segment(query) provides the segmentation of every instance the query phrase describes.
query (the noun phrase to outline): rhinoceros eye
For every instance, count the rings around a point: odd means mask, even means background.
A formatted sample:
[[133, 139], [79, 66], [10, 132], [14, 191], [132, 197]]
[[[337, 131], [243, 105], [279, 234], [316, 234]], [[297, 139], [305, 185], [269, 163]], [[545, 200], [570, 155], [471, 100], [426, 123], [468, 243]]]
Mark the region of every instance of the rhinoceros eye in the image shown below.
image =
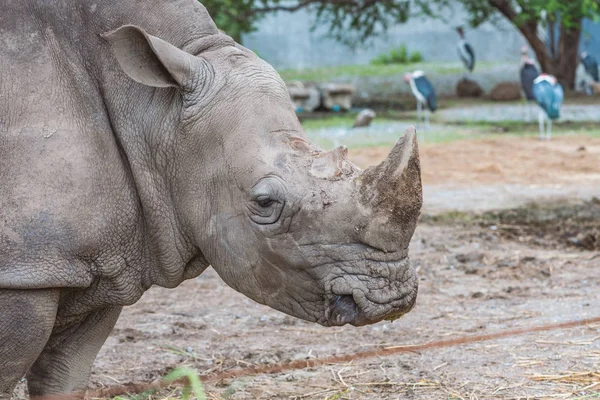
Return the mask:
[[261, 207], [266, 208], [272, 205], [272, 204], [276, 201], [267, 196], [260, 196], [260, 197], [256, 199], [256, 203]]
[[251, 198], [248, 207], [250, 219], [254, 222], [261, 225], [273, 224], [278, 221], [285, 205], [285, 188], [282, 182], [277, 177], [266, 177], [257, 182], [251, 190], [250, 194]]

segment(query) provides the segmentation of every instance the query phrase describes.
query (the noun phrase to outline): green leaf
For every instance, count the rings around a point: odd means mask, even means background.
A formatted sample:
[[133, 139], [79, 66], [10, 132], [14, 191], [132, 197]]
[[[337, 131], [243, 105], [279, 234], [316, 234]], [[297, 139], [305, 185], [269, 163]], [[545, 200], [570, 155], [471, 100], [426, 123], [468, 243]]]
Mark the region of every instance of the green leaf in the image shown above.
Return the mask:
[[188, 368], [183, 367], [179, 367], [175, 369], [163, 379], [168, 382], [172, 382], [178, 380], [182, 378], [186, 378], [188, 383], [183, 387], [182, 394], [182, 400], [189, 400], [191, 396], [192, 392], [198, 400], [206, 400], [206, 396], [204, 392], [202, 384], [199, 377], [195, 371]]

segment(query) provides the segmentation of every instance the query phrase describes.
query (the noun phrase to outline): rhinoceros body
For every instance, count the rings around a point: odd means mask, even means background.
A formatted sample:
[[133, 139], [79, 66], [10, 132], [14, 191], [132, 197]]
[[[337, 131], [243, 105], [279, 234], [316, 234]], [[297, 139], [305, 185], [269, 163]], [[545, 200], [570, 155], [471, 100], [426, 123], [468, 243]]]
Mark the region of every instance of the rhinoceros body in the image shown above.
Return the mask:
[[412, 308], [417, 294], [417, 277], [409, 265], [407, 250], [421, 207], [420, 169], [414, 131], [410, 129], [382, 164], [363, 172], [348, 161], [343, 147], [324, 153], [309, 142], [294, 113], [285, 85], [270, 66], [220, 32], [202, 6], [194, 0], [110, 0], [98, 1], [40, 0], [7, 0], [0, 15], [0, 398], [9, 397], [18, 379], [26, 374], [31, 396], [85, 391], [92, 361], [114, 325], [123, 306], [135, 303], [152, 284], [171, 288], [212, 266], [230, 286], [259, 302], [289, 314], [325, 325], [362, 325], [399, 316]]

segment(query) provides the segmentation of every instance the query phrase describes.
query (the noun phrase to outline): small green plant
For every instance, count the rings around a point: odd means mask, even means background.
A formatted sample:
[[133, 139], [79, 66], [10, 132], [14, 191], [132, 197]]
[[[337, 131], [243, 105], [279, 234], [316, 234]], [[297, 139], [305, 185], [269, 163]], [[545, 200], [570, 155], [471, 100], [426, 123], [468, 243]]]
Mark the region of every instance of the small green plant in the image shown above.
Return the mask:
[[411, 63], [419, 63], [423, 61], [423, 58], [421, 53], [417, 51], [410, 54], [409, 61]]
[[165, 377], [165, 381], [172, 382], [185, 378], [187, 381], [182, 390], [182, 400], [189, 400], [192, 394], [199, 400], [206, 400], [206, 396], [204, 392], [202, 384], [196, 372], [188, 368], [183, 367], [179, 367], [175, 369]]
[[393, 48], [386, 54], [381, 54], [372, 60], [371, 59], [371, 64], [376, 65], [401, 64], [414, 63], [421, 62], [423, 59], [421, 53], [417, 52], [409, 53], [405, 45], [402, 45], [397, 48]]

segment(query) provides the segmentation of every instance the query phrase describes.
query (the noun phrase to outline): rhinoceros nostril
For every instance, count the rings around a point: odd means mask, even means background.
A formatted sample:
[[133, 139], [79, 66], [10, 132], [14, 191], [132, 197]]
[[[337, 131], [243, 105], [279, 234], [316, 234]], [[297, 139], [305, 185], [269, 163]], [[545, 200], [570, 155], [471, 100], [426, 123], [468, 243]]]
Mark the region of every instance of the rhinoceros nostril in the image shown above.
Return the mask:
[[338, 295], [333, 298], [330, 304], [330, 320], [333, 325], [343, 325], [347, 323], [350, 323], [355, 321], [360, 313], [360, 309], [351, 295]]

